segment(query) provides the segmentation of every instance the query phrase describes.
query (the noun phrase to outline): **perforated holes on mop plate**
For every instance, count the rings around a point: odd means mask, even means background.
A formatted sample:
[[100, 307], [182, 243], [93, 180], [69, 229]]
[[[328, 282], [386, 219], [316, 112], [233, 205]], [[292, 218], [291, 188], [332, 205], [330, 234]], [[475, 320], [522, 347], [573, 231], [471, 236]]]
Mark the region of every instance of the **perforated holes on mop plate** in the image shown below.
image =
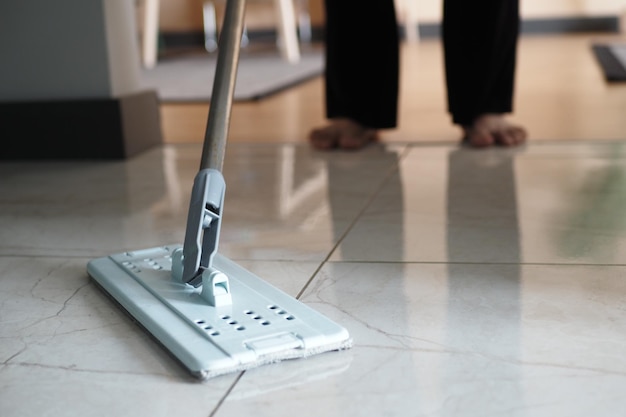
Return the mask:
[[212, 326], [205, 321], [205, 320], [200, 319], [195, 321], [195, 323], [209, 334], [209, 335], [214, 336], [218, 336], [219, 332], [215, 330], [214, 330], [213, 326]]
[[278, 315], [285, 318], [286, 320], [290, 320], [290, 321], [295, 319], [295, 316], [294, 316], [290, 314], [285, 310], [276, 305], [271, 305], [267, 308], [272, 311], [273, 311]]
[[132, 262], [128, 261], [124, 261], [122, 264], [127, 268], [134, 272], [135, 273], [139, 273], [142, 271]]
[[[245, 326], [241, 325], [239, 325], [239, 322], [228, 315], [221, 316], [221, 320], [227, 321], [228, 324], [232, 326], [238, 331], [242, 331], [246, 330]], [[243, 312], [247, 314], [249, 313], [247, 312]]]
[[[258, 322], [262, 325], [266, 326], [270, 324], [272, 324], [268, 321], [263, 319], [263, 317], [252, 310], [243, 310], [244, 314], [251, 318], [253, 320]], [[245, 330], [245, 326], [239, 326], [242, 328], [237, 328], [237, 330]]]
[[148, 258], [143, 260], [155, 270], [159, 270], [163, 269], [155, 260], [151, 258]]

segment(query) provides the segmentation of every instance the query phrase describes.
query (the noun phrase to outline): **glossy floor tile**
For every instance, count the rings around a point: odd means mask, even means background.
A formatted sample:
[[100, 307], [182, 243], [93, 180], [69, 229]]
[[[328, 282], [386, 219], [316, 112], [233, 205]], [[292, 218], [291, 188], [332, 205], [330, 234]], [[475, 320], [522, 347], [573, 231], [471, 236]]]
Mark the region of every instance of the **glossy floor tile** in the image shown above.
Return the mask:
[[333, 260], [361, 261], [417, 262], [546, 263], [624, 264], [626, 259], [626, 218], [623, 213], [626, 206], [626, 144], [617, 142], [595, 145], [572, 143], [567, 145], [545, 144], [510, 150], [492, 149], [483, 152], [467, 149], [433, 148], [413, 148], [407, 156], [397, 163], [397, 172], [391, 176], [342, 242], [341, 249], [333, 254]]
[[0, 416], [101, 416], [174, 415], [197, 416], [365, 416], [617, 416], [626, 406], [626, 303], [626, 143], [616, 142], [532, 143], [520, 149], [469, 150], [447, 145], [380, 145], [358, 152], [318, 153], [301, 144], [231, 144], [224, 166], [227, 189], [220, 252], [349, 329], [354, 341], [353, 349], [286, 362], [200, 382], [191, 378], [177, 363], [92, 283], [85, 270], [90, 259], [121, 251], [182, 242], [192, 181], [199, 166], [200, 145], [164, 146], [124, 162], [13, 162], [0, 164]]

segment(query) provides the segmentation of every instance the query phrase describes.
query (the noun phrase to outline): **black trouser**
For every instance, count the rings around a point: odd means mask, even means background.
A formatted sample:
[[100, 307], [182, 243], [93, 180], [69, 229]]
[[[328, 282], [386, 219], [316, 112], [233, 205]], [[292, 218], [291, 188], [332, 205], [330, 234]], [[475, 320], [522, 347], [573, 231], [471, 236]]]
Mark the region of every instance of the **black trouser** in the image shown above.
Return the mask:
[[[326, 14], [326, 104], [328, 118], [347, 117], [371, 128], [391, 128], [397, 125], [399, 70], [399, 38], [393, 0], [325, 0]], [[444, 0], [443, 37], [448, 105], [454, 123], [469, 126], [477, 116], [486, 113], [507, 113], [512, 111], [516, 50], [519, 26], [518, 0]]]

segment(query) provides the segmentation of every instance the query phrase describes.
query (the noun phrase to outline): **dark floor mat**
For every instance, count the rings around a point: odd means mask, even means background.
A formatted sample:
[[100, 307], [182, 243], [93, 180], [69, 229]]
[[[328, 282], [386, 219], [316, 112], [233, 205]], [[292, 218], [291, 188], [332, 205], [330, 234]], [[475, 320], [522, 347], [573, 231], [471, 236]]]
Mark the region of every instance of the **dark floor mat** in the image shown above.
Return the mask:
[[[321, 75], [324, 68], [324, 62], [322, 50], [307, 50], [302, 52], [301, 61], [291, 64], [284, 60], [277, 51], [268, 52], [242, 53], [239, 63], [234, 99], [236, 101], [258, 100], [284, 90]], [[216, 57], [201, 51], [181, 56], [175, 56], [160, 60], [154, 68], [142, 71], [142, 84], [144, 88], [156, 90], [161, 102], [208, 102], [211, 96], [216, 63]]]
[[626, 82], [626, 44], [612, 43], [614, 44], [594, 44], [592, 47], [593, 52], [603, 72], [605, 79], [610, 82]]

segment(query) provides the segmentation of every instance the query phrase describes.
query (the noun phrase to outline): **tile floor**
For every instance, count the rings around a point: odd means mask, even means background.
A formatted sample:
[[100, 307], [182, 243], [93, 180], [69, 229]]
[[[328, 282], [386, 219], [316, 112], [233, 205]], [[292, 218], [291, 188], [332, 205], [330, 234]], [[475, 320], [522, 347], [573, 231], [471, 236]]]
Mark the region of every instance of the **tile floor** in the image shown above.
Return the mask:
[[347, 328], [355, 341], [353, 349], [267, 366], [202, 382], [193, 379], [123, 313], [89, 280], [85, 264], [96, 256], [182, 241], [191, 184], [199, 163], [199, 145], [173, 145], [155, 149], [126, 162], [18, 162], [0, 163], [0, 416], [33, 416], [395, 416], [620, 416], [626, 405], [626, 142], [560, 143], [535, 143], [521, 149], [474, 151], [447, 145], [383, 145], [355, 153], [316, 153], [303, 144], [229, 145], [224, 171], [227, 190], [220, 252], [295, 297], [314, 278], [299, 299]]

